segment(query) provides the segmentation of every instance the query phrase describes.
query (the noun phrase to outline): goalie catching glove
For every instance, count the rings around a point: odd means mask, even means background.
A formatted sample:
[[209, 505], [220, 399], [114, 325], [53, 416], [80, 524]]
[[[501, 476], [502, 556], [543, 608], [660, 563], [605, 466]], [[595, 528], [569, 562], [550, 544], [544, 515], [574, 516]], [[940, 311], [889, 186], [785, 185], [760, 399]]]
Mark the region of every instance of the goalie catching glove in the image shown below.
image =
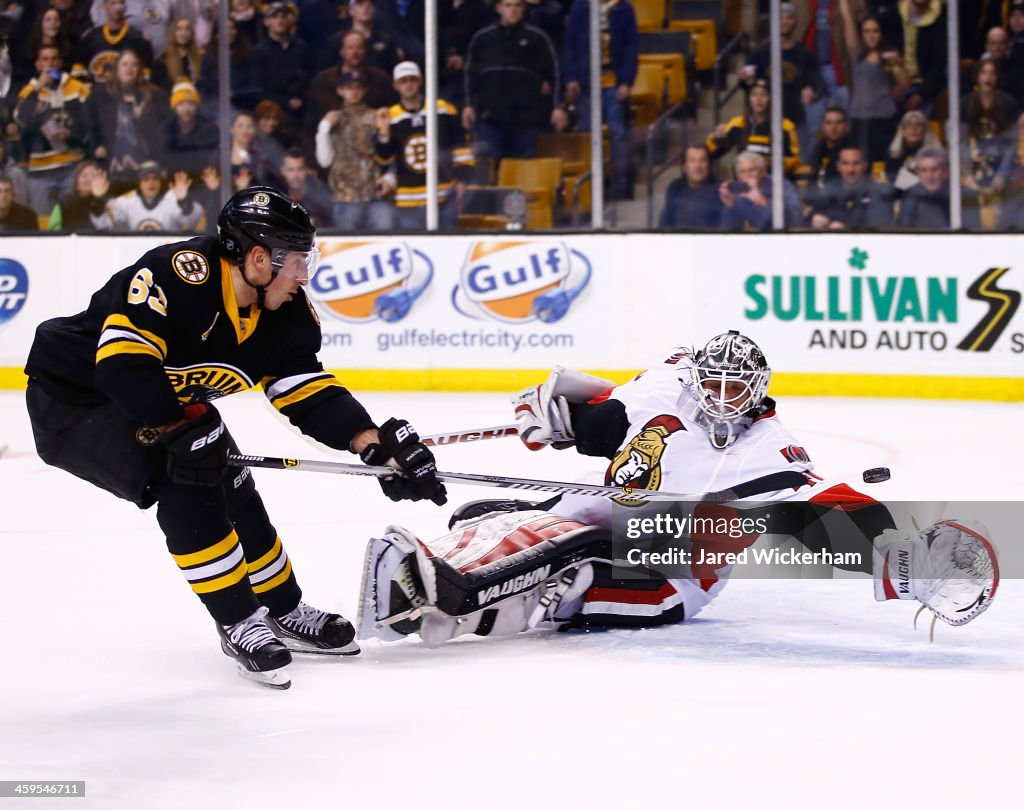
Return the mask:
[[215, 486], [219, 484], [227, 464], [227, 456], [230, 446], [230, 437], [217, 410], [209, 403], [196, 403], [184, 407], [184, 422], [160, 435], [159, 440], [168, 452], [167, 469], [169, 478], [175, 483], [208, 486]]
[[570, 404], [584, 403], [607, 392], [615, 387], [614, 382], [556, 365], [547, 380], [539, 385], [524, 389], [512, 398], [520, 438], [529, 449], [536, 451], [548, 444], [560, 450], [574, 446], [576, 438], [571, 419]]
[[419, 439], [417, 432], [407, 421], [393, 418], [386, 421], [378, 430], [379, 441], [365, 447], [360, 454], [362, 461], [369, 465], [386, 465], [391, 458], [400, 474], [378, 478], [384, 494], [394, 501], [428, 499], [441, 506], [447, 501], [446, 488], [436, 479], [436, 466], [433, 454]]
[[950, 625], [966, 624], [986, 610], [994, 597], [999, 581], [999, 571], [995, 551], [988, 539], [988, 529], [978, 521], [946, 519], [926, 528], [915, 534], [902, 534], [893, 529], [887, 530], [874, 541], [874, 571], [876, 600], [883, 601], [889, 599], [917, 599], [938, 618]]

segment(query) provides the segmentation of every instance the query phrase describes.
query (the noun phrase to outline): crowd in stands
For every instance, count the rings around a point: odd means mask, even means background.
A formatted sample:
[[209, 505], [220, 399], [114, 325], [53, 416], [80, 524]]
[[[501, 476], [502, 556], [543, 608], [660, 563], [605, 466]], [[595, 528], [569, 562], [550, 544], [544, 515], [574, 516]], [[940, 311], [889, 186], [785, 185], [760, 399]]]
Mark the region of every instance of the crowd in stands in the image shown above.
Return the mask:
[[[228, 65], [219, 65], [218, 0], [0, 0], [0, 231], [212, 230], [221, 197], [220, 152], [229, 150], [233, 189], [256, 183], [274, 185], [305, 205], [321, 230], [384, 232], [425, 228], [426, 176], [423, 0], [229, 0]], [[1024, 229], [1024, 1], [960, 3], [961, 87], [959, 136], [947, 137], [948, 98], [945, 0], [799, 0], [781, 3], [784, 214], [787, 229], [948, 229], [950, 182], [960, 183], [964, 227], [974, 230]], [[467, 185], [494, 183], [500, 160], [535, 157], [544, 132], [590, 131], [593, 103], [600, 103], [609, 149], [608, 192], [615, 201], [632, 197], [637, 163], [629, 115], [642, 35], [631, 0], [602, 0], [601, 87], [590, 88], [588, 0], [438, 0], [439, 205], [442, 228], [455, 228]], [[769, 230], [772, 226], [770, 48], [763, 36], [735, 67], [745, 95], [744, 112], [715, 125], [686, 149], [680, 177], [668, 186], [658, 225], [665, 228], [695, 230]], [[221, 122], [218, 101], [222, 73], [229, 77], [231, 116]], [[961, 177], [949, 177], [949, 149], [959, 151]]]
[[[960, 181], [963, 228], [974, 230], [1024, 230], [1024, 1], [960, 4], [960, 128], [948, 128], [946, 4], [941, 0], [808, 0], [781, 3], [784, 206], [786, 228], [844, 230], [949, 229], [950, 182]], [[687, 149], [682, 176], [669, 187], [660, 222], [661, 227], [688, 227], [688, 221], [720, 229], [771, 230], [771, 186], [761, 175], [771, 165], [770, 45], [766, 42], [751, 50], [737, 75], [747, 94], [745, 113], [717, 126], [708, 136], [705, 150]], [[736, 152], [735, 167], [721, 177], [702, 169], [701, 150], [716, 158]], [[949, 178], [949, 149], [959, 152], [960, 178]]]

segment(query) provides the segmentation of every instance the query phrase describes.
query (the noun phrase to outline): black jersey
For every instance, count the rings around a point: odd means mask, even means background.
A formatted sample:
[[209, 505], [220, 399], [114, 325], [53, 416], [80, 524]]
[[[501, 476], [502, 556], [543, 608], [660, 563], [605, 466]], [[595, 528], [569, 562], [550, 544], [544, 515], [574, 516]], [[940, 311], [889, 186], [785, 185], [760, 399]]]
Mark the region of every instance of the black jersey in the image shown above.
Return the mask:
[[[376, 141], [376, 154], [378, 162], [387, 166], [393, 165], [396, 178], [395, 205], [400, 208], [422, 207], [426, 205], [426, 173], [427, 165], [425, 104], [417, 111], [409, 111], [399, 103], [389, 107], [390, 137], [386, 142]], [[438, 166], [438, 202], [445, 202], [459, 175], [464, 180], [469, 179], [468, 169], [474, 164], [472, 152], [467, 145], [456, 108], [445, 100], [438, 98], [436, 107], [439, 133], [438, 140], [441, 156]]]
[[262, 310], [254, 306], [240, 310], [236, 302], [228, 263], [221, 253], [217, 237], [204, 237], [162, 246], [146, 253], [134, 264], [115, 274], [92, 298], [85, 313], [45, 321], [38, 327], [25, 372], [57, 400], [85, 404], [110, 400], [144, 426], [160, 426], [181, 418], [183, 404], [209, 400], [261, 384], [270, 402], [302, 431], [333, 448], [346, 449], [356, 432], [375, 426], [363, 407], [316, 358], [322, 341], [318, 317], [301, 289], [277, 310]]
[[117, 61], [123, 51], [130, 49], [137, 54], [144, 68], [151, 68], [153, 60], [152, 45], [142, 32], [126, 23], [116, 34], [112, 33], [106, 25], [96, 26], [86, 33], [79, 44], [76, 56], [76, 67], [87, 71], [95, 83], [104, 83], [113, 75]]

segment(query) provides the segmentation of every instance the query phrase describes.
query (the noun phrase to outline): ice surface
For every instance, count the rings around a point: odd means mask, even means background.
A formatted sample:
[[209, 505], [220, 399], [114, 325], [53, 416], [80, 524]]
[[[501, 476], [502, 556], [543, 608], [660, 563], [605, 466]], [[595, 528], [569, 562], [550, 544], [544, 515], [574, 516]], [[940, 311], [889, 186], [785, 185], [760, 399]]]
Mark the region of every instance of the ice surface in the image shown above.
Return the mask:
[[[356, 659], [300, 659], [291, 666], [293, 689], [277, 693], [243, 681], [220, 651], [210, 621], [166, 552], [154, 517], [41, 463], [35, 455], [21, 394], [0, 393], [0, 439], [10, 445], [0, 464], [3, 511], [0, 599], [4, 628], [0, 668], [0, 779], [87, 780], [84, 801], [0, 799], [0, 807], [189, 808], [582, 808], [700, 807], [733, 808], [957, 807], [984, 800], [997, 807], [1016, 806], [1024, 706], [1024, 587], [1005, 579], [993, 608], [966, 628], [938, 626], [934, 645], [910, 624], [917, 603], [876, 603], [867, 581], [733, 582], [694, 623], [657, 629], [569, 635], [544, 632], [508, 639], [469, 639], [431, 650], [416, 643], [368, 644]], [[781, 403], [780, 415], [824, 472], [879, 497], [940, 500], [1019, 499], [1024, 487], [1021, 405], [899, 401], [794, 399]], [[425, 537], [443, 531], [448, 509], [385, 500], [372, 480], [322, 474], [260, 470], [258, 484], [310, 602], [354, 616], [364, 540], [390, 523], [402, 523]], [[503, 395], [364, 395], [373, 415], [409, 417], [423, 432], [502, 423], [509, 414]], [[567, 479], [594, 463], [570, 451], [533, 454], [511, 439], [438, 449], [441, 469]], [[276, 418], [258, 395], [245, 394], [218, 403], [244, 453], [326, 457]], [[862, 469], [891, 466], [892, 481], [871, 486], [859, 482]], [[451, 486], [451, 503], [495, 495], [496, 490]]]

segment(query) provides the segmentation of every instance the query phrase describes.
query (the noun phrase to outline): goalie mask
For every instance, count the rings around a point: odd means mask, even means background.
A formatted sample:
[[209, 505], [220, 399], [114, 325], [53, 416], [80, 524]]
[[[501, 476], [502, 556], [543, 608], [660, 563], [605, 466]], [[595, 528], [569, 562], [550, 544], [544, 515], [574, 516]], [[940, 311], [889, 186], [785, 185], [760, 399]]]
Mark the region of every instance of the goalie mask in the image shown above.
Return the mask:
[[736, 422], [757, 408], [765, 398], [771, 374], [763, 353], [753, 341], [735, 330], [713, 337], [693, 358], [694, 394], [700, 409], [710, 422], [710, 433], [712, 444], [720, 448], [733, 443]]

